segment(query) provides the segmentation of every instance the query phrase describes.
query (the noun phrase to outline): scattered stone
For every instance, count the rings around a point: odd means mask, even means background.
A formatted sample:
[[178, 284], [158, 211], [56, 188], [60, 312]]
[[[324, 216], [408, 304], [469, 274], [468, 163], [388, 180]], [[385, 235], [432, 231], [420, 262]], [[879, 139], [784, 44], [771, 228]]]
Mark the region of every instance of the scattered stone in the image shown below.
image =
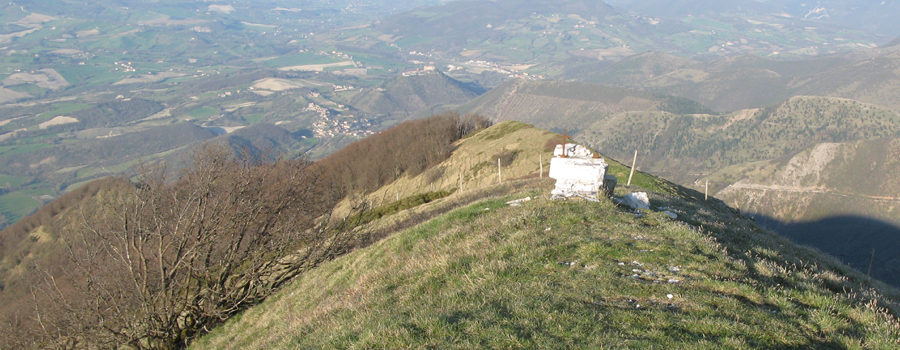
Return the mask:
[[678, 266], [673, 266], [668, 268], [668, 270], [671, 272], [678, 272], [680, 271], [680, 267]]
[[673, 220], [678, 218], [678, 216], [677, 214], [667, 210], [663, 211], [662, 212], [662, 213], [668, 216]]
[[672, 284], [676, 284], [681, 282], [680, 280], [676, 279], [668, 279], [668, 281], [667, 282]]
[[634, 192], [636, 193], [631, 193], [622, 197], [622, 203], [634, 209], [640, 209], [649, 210], [649, 195], [645, 192]]
[[506, 204], [510, 205], [511, 206], [521, 206], [522, 204], [523, 203], [532, 200], [532, 198], [530, 197], [525, 197], [525, 198], [514, 200], [506, 202]]
[[619, 262], [618, 265], [621, 266], [625, 266], [625, 263], [623, 262]]
[[551, 231], [551, 227], [548, 227], [543, 231], [547, 232]]
[[670, 300], [674, 298], [675, 297], [671, 294], [667, 294], [666, 297]]

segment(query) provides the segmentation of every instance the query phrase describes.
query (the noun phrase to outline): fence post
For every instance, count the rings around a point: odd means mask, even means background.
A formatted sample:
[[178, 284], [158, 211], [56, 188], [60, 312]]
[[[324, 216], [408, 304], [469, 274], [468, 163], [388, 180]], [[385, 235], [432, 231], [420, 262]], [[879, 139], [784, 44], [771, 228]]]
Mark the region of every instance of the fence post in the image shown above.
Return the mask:
[[636, 166], [636, 159], [639, 151], [635, 150], [635, 154], [634, 156], [632, 165], [629, 176], [626, 186], [630, 186], [631, 184], [635, 166]]

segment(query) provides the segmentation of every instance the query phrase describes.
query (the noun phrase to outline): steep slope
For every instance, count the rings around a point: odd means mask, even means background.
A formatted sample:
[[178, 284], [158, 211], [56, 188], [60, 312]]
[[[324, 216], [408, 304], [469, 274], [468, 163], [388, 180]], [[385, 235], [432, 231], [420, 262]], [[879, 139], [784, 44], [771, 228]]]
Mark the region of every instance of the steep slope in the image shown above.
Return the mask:
[[895, 285], [900, 285], [900, 260], [892, 253], [900, 247], [900, 219], [896, 213], [900, 204], [900, 158], [900, 140], [893, 138], [839, 143], [820, 143], [793, 156], [770, 162], [762, 162], [729, 168], [709, 176], [710, 181], [720, 183], [727, 177], [732, 184], [720, 191], [717, 196], [730, 204], [759, 217], [767, 226], [798, 242], [811, 245], [837, 257], [854, 267], [864, 271], [868, 271], [872, 249], [877, 251], [872, 262], [872, 276]]
[[[717, 200], [704, 201], [699, 193], [676, 187], [652, 195], [652, 207], [667, 207], [680, 213], [677, 222], [654, 210], [639, 214], [621, 209], [605, 198], [599, 202], [547, 200], [548, 181], [530, 180], [542, 188], [516, 191], [459, 208], [328, 263], [304, 275], [258, 307], [247, 311], [193, 344], [193, 349], [386, 347], [487, 348], [510, 347], [539, 348], [605, 347], [668, 348], [895, 348], [900, 331], [896, 318], [898, 293], [814, 251], [799, 247], [761, 228]], [[514, 208], [504, 202], [526, 196], [541, 197]]]
[[376, 115], [411, 115], [428, 108], [449, 104], [459, 104], [470, 100], [484, 92], [479, 87], [467, 85], [447, 76], [440, 71], [428, 71], [410, 76], [401, 76], [385, 83], [381, 87], [374, 89], [368, 89], [354, 96], [350, 103], [356, 108], [364, 112]]

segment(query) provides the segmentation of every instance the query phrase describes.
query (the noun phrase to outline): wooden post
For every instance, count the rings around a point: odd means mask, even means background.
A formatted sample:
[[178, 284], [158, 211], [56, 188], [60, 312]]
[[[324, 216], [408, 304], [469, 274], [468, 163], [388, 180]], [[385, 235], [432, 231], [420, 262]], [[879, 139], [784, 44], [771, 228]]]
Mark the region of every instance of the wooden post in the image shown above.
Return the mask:
[[396, 200], [399, 201], [399, 191], [397, 191], [396, 194]]
[[705, 200], [708, 200], [708, 178], [705, 183]]
[[458, 186], [460, 191], [464, 190], [463, 189], [463, 179], [462, 170], [460, 167], [459, 174], [459, 186]]
[[629, 176], [626, 186], [630, 186], [631, 184], [635, 166], [636, 166], [636, 160], [638, 153], [637, 149], [634, 156], [632, 165]]
[[873, 263], [874, 260], [875, 248], [873, 248], [871, 253], [870, 260], [867, 272], [867, 276], [870, 276]]
[[542, 158], [542, 154], [539, 154], [540, 173], [540, 178], [543, 178], [543, 167]]
[[498, 179], [500, 184], [502, 184], [501, 164], [501, 161], [499, 157], [498, 160]]
[[567, 158], [567, 148], [566, 150], [567, 139], [571, 139], [572, 138], [568, 135], [567, 134], [567, 130], [564, 130], [564, 132], [561, 136], [562, 138], [563, 152], [561, 156], [561, 158]]

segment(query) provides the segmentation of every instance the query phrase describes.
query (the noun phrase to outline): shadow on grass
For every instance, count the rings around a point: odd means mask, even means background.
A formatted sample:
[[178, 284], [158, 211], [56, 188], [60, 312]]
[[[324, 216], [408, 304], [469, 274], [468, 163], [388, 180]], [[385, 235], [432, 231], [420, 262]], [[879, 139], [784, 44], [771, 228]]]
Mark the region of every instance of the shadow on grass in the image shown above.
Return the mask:
[[876, 250], [872, 262], [871, 276], [896, 287], [900, 287], [900, 258], [897, 254], [900, 250], [900, 228], [894, 224], [876, 219], [859, 216], [837, 216], [809, 222], [790, 223], [782, 222], [776, 219], [759, 215], [751, 216], [761, 225], [797, 243], [814, 247], [839, 259], [850, 266], [866, 274], [873, 249]]

